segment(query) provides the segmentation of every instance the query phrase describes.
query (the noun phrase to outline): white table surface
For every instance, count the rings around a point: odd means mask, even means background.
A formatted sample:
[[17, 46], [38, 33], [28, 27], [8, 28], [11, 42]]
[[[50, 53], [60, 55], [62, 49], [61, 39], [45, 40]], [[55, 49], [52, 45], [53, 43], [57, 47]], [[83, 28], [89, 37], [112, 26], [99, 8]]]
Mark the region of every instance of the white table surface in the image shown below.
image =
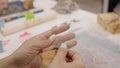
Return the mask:
[[[73, 14], [67, 15], [58, 15], [58, 18], [55, 20], [49, 22], [43, 23], [37, 26], [24, 30], [19, 32], [5, 37], [1, 36], [1, 39], [4, 40], [11, 40], [9, 44], [4, 46], [4, 50], [6, 50], [2, 53], [0, 53], [0, 58], [6, 57], [7, 56], [14, 52], [20, 45], [23, 41], [22, 42], [19, 38], [20, 34], [25, 33], [23, 32], [28, 32], [32, 34], [32, 36], [34, 36], [49, 29], [53, 27], [53, 26], [60, 25], [60, 24], [73, 19], [80, 19], [82, 21], [81, 19], [84, 19], [84, 17], [88, 17], [85, 15], [89, 15], [88, 16], [89, 17], [93, 18], [93, 21], [96, 17], [96, 15], [82, 10], [78, 10], [78, 11], [71, 13]], [[78, 24], [74, 26], [72, 26], [71, 30], [77, 27], [81, 27], [87, 29], [85, 28], [89, 25], [87, 23], [81, 23], [79, 26]], [[91, 23], [90, 21], [89, 23]], [[81, 25], [82, 24], [82, 27]]]
[[[73, 14], [65, 15], [58, 15], [58, 18], [55, 20], [47, 22], [31, 28], [27, 29], [11, 35], [4, 37], [0, 36], [2, 40], [11, 40], [8, 45], [4, 46], [4, 52], [2, 53], [0, 53], [0, 58], [3, 58], [11, 54], [23, 43], [23, 39], [21, 39], [19, 38], [20, 34], [25, 33], [23, 32], [28, 32], [32, 34], [31, 36], [34, 36], [51, 28], [54, 26], [59, 25], [62, 23], [75, 19], [79, 19], [80, 21], [79, 23], [73, 24], [72, 23], [71, 28], [70, 30], [65, 33], [69, 33], [72, 32], [76, 33], [77, 37], [76, 38], [79, 44], [74, 48], [72, 49], [76, 50], [81, 53], [82, 56], [87, 66], [87, 68], [114, 68], [112, 67], [119, 68], [120, 68], [119, 64], [120, 62], [119, 58], [118, 60], [120, 53], [120, 34], [114, 35], [113, 35], [102, 28], [97, 22], [97, 15], [83, 10], [79, 10], [72, 13]], [[114, 44], [109, 46], [109, 41], [105, 46], [98, 40], [103, 40], [103, 39], [111, 41]], [[89, 41], [85, 39], [84, 38], [88, 37], [89, 39], [92, 37], [88, 36], [89, 35], [90, 35], [95, 37], [96, 40], [93, 39], [93, 38]], [[116, 48], [116, 43], [117, 45], [118, 48]], [[99, 44], [101, 45], [103, 46], [99, 46]], [[88, 34], [87, 36], [86, 34]], [[98, 41], [98, 45], [97, 43]], [[115, 43], [115, 47], [114, 45]], [[94, 46], [92, 46], [93, 44]], [[93, 49], [91, 48], [93, 47]], [[116, 60], [117, 58], [117, 62]], [[114, 66], [118, 66], [116, 67]], [[85, 36], [84, 35], [85, 33]], [[82, 37], [79, 37], [80, 36]], [[85, 49], [87, 50], [84, 50]]]
[[[80, 10], [76, 11], [69, 15], [58, 15], [58, 18], [55, 20], [40, 24], [40, 25], [27, 29], [16, 33], [5, 37], [1, 36], [0, 35], [1, 39], [5, 40], [9, 40], [10, 39], [11, 41], [8, 45], [4, 46], [5, 51], [2, 53], [0, 53], [0, 58], [2, 58], [9, 55], [15, 51], [20, 45], [22, 43], [19, 39], [19, 35], [25, 32], [29, 32], [33, 35], [31, 36], [34, 36], [49, 29], [53, 27], [53, 26], [60, 25], [60, 24], [70, 20], [77, 19], [81, 20], [80, 21], [80, 23], [74, 25], [74, 23], [72, 26], [70, 30], [73, 30], [79, 27], [81, 27], [81, 30], [79, 31], [89, 30], [89, 26], [90, 28], [92, 24], [95, 23], [97, 24], [97, 15], [83, 10]], [[109, 33], [105, 33], [109, 36], [106, 36], [113, 41], [117, 43], [120, 43], [117, 41], [120, 41], [119, 36], [120, 36], [119, 34], [117, 35], [113, 35]], [[98, 27], [99, 30], [100, 28], [100, 31], [104, 31], [103, 29], [97, 26], [94, 28], [97, 28]]]

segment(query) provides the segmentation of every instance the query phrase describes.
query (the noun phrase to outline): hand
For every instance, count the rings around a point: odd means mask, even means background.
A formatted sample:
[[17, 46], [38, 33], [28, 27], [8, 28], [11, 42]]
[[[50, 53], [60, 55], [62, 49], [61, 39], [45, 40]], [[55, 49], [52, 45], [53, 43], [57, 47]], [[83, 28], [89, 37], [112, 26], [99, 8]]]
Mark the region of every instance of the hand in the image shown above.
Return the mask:
[[7, 7], [7, 0], [1, 0], [0, 3], [0, 10], [2, 10], [2, 9]]
[[58, 51], [57, 55], [56, 56], [52, 62], [49, 66], [49, 68], [85, 68], [85, 65], [84, 65], [82, 60], [79, 54], [80, 53], [74, 52], [74, 51], [63, 48], [60, 48]]
[[[8, 58], [12, 59], [12, 65], [13, 63], [14, 67], [19, 68], [17, 67], [22, 68], [40, 68], [40, 62], [41, 60], [39, 54], [44, 50], [48, 50], [54, 48], [56, 44], [61, 43], [59, 42], [64, 42], [72, 39], [76, 37], [75, 36], [73, 33], [61, 36], [59, 36], [52, 40], [49, 39], [52, 35], [57, 34], [58, 34], [65, 31], [69, 29], [69, 25], [65, 24], [60, 25], [62, 26], [56, 27], [55, 27], [49, 30], [34, 37], [30, 39], [23, 43], [19, 49], [18, 49], [10, 56]], [[76, 40], [71, 41], [69, 44], [68, 42], [68, 47], [72, 47], [72, 46], [76, 45]]]

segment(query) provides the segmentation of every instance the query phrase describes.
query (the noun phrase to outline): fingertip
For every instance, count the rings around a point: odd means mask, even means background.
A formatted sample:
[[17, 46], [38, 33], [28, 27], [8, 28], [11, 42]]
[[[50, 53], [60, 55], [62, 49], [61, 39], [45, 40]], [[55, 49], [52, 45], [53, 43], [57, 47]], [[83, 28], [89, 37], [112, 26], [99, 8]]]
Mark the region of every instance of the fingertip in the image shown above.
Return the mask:
[[68, 55], [75, 61], [82, 61], [81, 57], [79, 53], [77, 51], [69, 50]]
[[65, 36], [71, 38], [71, 39], [75, 38], [75, 33], [68, 33], [70, 34], [66, 34]]
[[77, 40], [72, 40], [74, 41], [74, 45], [77, 45], [77, 43], [78, 45]]
[[77, 45], [77, 41], [74, 39], [68, 42], [67, 43], [68, 46], [66, 47], [71, 48]]
[[56, 34], [58, 34], [65, 31], [69, 29], [71, 27], [67, 24], [63, 23], [63, 24], [60, 25], [62, 26], [57, 27], [55, 31]]
[[71, 37], [75, 38], [76, 37], [75, 33], [70, 33]]
[[69, 27], [70, 27], [70, 24], [66, 22], [61, 24]]
[[75, 52], [73, 50], [69, 50], [68, 53], [69, 56], [72, 57], [74, 56]]
[[82, 58], [80, 54], [77, 52], [76, 52], [73, 58], [74, 58], [74, 60], [81, 62], [82, 62]]

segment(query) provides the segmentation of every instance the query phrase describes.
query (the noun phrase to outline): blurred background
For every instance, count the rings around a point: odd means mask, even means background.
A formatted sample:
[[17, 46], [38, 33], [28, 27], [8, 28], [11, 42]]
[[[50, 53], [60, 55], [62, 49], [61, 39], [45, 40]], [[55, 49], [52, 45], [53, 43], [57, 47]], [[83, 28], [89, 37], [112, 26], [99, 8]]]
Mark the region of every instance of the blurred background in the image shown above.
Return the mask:
[[[80, 8], [94, 13], [101, 13], [103, 10], [104, 5], [103, 7], [104, 3], [105, 0], [73, 0], [76, 1], [78, 3], [79, 3]], [[119, 3], [117, 4], [116, 5], [114, 9], [114, 12], [120, 15], [120, 3]], [[111, 0], [111, 4], [112, 3], [114, 3], [112, 1], [120, 1], [120, 0]], [[108, 5], [108, 7], [109, 7], [109, 6]], [[110, 0], [109, 0], [109, 1], [110, 1]]]

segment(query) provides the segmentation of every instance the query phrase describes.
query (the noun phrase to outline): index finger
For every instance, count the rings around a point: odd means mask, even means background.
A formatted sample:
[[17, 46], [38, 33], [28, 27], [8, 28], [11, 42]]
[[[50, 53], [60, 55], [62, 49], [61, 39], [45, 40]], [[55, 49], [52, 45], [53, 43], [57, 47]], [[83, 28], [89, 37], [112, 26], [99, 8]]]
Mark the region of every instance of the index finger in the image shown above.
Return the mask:
[[63, 23], [61, 26], [57, 27], [57, 26], [52, 28], [52, 29], [49, 30], [41, 34], [44, 36], [48, 39], [50, 37], [55, 34], [58, 34], [63, 32], [69, 29], [70, 27], [70, 25], [66, 23]]
[[75, 52], [76, 51], [69, 50], [68, 55], [73, 61], [73, 62], [76, 61], [82, 62], [82, 59], [79, 53]]
[[[72, 57], [72, 61], [71, 64], [74, 64], [78, 65], [78, 67], [82, 68], [86, 68], [86, 67], [82, 58], [78, 52], [76, 52], [69, 50], [68, 54], [69, 52], [68, 57], [69, 55], [71, 59]], [[74, 66], [75, 65], [73, 65], [73, 66]]]

